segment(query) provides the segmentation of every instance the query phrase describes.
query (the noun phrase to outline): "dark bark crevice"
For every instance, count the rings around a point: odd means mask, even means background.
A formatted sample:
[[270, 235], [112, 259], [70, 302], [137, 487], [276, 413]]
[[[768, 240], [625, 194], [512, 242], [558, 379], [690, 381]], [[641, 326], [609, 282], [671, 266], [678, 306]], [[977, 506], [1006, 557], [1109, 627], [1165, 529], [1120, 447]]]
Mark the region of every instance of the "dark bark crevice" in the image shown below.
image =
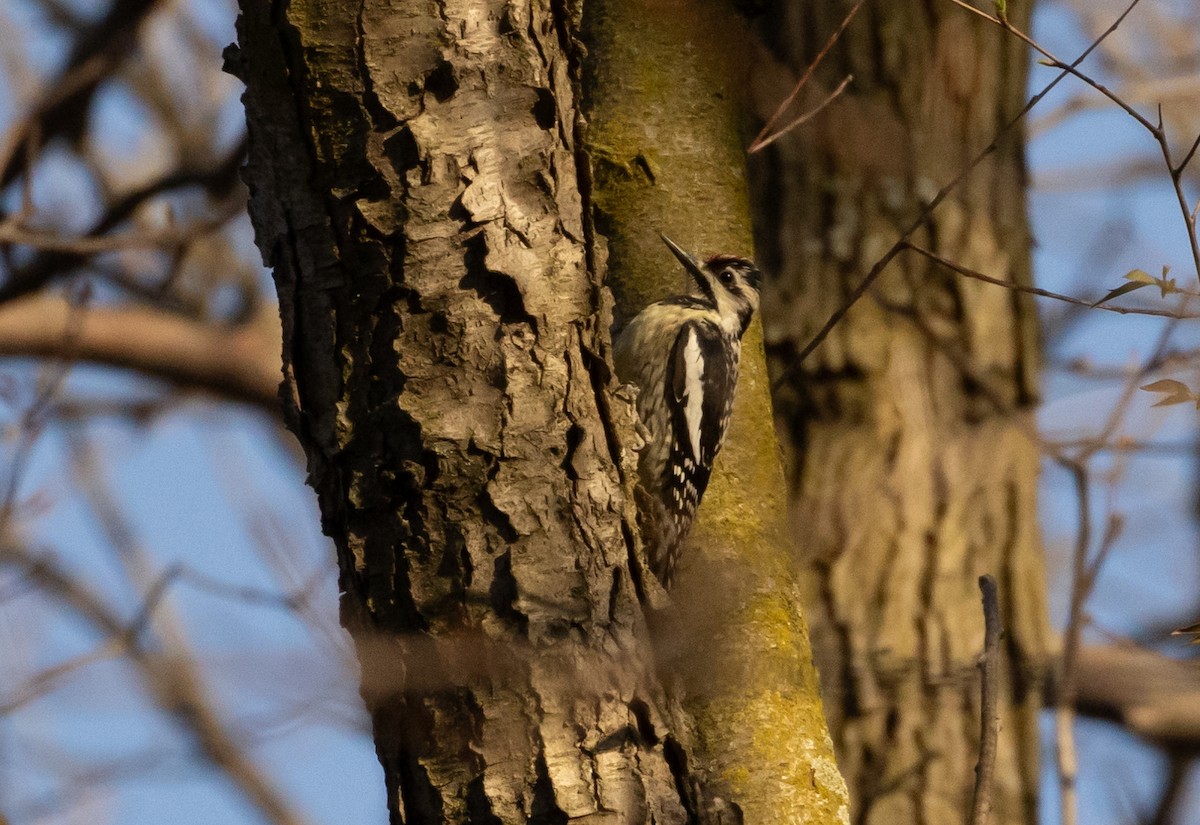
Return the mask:
[[579, 165], [577, 10], [570, 6], [440, 3], [434, 11], [363, 0], [295, 2], [272, 7], [247, 2], [239, 26], [250, 140], [249, 182], [257, 239], [277, 271], [293, 428], [305, 447], [325, 526], [338, 547], [344, 621], [357, 643], [393, 822], [562, 822], [616, 814], [630, 821], [684, 821], [660, 739], [622, 735], [620, 748], [597, 755], [584, 746], [664, 718], [639, 603], [628, 570], [631, 513], [616, 458], [626, 462], [633, 417], [606, 367], [611, 299], [604, 293], [588, 217], [588, 172]]

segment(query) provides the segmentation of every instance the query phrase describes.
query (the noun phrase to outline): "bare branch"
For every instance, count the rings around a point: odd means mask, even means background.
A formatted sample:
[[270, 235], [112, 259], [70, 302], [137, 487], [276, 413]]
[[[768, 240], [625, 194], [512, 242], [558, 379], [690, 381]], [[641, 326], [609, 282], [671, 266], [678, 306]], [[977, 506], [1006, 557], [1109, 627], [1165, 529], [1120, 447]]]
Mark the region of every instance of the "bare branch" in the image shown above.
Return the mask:
[[1079, 651], [1076, 662], [1077, 690], [1075, 701], [1079, 713], [1114, 720], [1146, 739], [1178, 747], [1200, 748], [1200, 664], [1173, 659], [1130, 645], [1088, 646]]
[[1180, 817], [1180, 804], [1187, 799], [1188, 780], [1195, 757], [1195, 752], [1191, 750], [1180, 751], [1168, 748], [1169, 763], [1167, 774], [1158, 802], [1149, 818], [1141, 820], [1148, 825], [1169, 825], [1183, 821]]
[[1123, 307], [1087, 301], [1052, 291], [1018, 284], [990, 276], [963, 266], [945, 257], [910, 242], [905, 241], [901, 243], [902, 248], [913, 251], [963, 276], [1026, 294], [1049, 298], [1085, 308], [1112, 312], [1124, 315], [1130, 314], [1179, 319], [1200, 317], [1200, 313], [1190, 313], [1179, 310], [1169, 310], [1140, 307]]
[[[136, 665], [160, 707], [169, 712], [192, 732], [206, 757], [226, 774], [274, 825], [303, 825], [304, 820], [294, 812], [282, 796], [243, 752], [202, 692], [192, 662], [177, 655], [165, 657], [152, 654], [137, 644], [128, 647], [130, 661]], [[0, 563], [19, 567], [47, 593], [110, 639], [128, 639], [130, 628], [97, 595], [83, 586], [49, 558], [32, 556], [22, 549], [11, 545], [0, 546]], [[156, 600], [153, 590], [148, 596]]]
[[153, 9], [158, 0], [116, 0], [109, 9], [107, 15], [86, 29], [74, 44], [65, 68], [43, 97], [42, 104], [14, 129], [0, 154], [0, 188], [7, 187], [26, 166], [22, 162], [22, 150], [31, 132], [39, 133], [43, 142], [62, 135], [73, 142], [81, 134], [87, 120], [88, 104], [99, 85], [110, 75], [132, 50], [140, 23]]
[[274, 413], [279, 412], [277, 390], [281, 375], [279, 319], [273, 306], [264, 303], [252, 319], [236, 327], [199, 322], [150, 307], [99, 307], [75, 310], [79, 317], [72, 335], [66, 335], [72, 311], [67, 300], [49, 295], [34, 295], [0, 305], [0, 355], [68, 357], [136, 370], [178, 384], [216, 393], [262, 406]]
[[210, 168], [198, 169], [187, 167], [172, 171], [147, 184], [120, 196], [107, 205], [101, 218], [83, 235], [72, 239], [22, 235], [10, 227], [9, 232], [15, 235], [9, 242], [24, 243], [43, 249], [41, 253], [28, 263], [13, 271], [8, 279], [0, 288], [0, 304], [38, 290], [53, 278], [80, 264], [96, 253], [130, 247], [122, 238], [114, 245], [106, 236], [131, 218], [139, 207], [156, 196], [188, 187], [199, 186], [211, 196], [222, 201], [212, 217], [190, 228], [188, 233], [172, 239], [177, 250], [185, 248], [193, 239], [222, 225], [231, 218], [244, 212], [242, 197], [231, 197], [238, 183], [238, 173], [246, 153], [246, 138], [244, 137], [222, 159]]
[[815, 107], [794, 119], [790, 123], [768, 137], [751, 145], [748, 149], [748, 153], [754, 153], [764, 148], [811, 119], [821, 112], [839, 96], [853, 79], [853, 75], [847, 75], [835, 89]]
[[[48, 412], [72, 365], [73, 359], [64, 357], [44, 368], [36, 395], [20, 417], [18, 433], [20, 439], [10, 462], [7, 481], [0, 504], [0, 537], [7, 533], [16, 508], [17, 495], [32, 448], [41, 434]], [[76, 339], [83, 306], [90, 295], [85, 291], [72, 300], [62, 299], [62, 314], [59, 338], [65, 351], [71, 350]]]
[[1194, 143], [1184, 162], [1176, 164], [1173, 160], [1169, 142], [1163, 123], [1161, 102], [1157, 106], [1157, 122], [1152, 122], [1138, 112], [1119, 95], [1077, 68], [1081, 60], [1067, 64], [1055, 56], [1032, 38], [1014, 26], [1006, 19], [994, 17], [968, 5], [962, 0], [950, 1], [983, 17], [1016, 37], [1046, 58], [1044, 64], [1072, 75], [1107, 98], [1145, 129], [1157, 142], [1166, 168], [1172, 181], [1174, 192], [1185, 223], [1192, 255], [1195, 276], [1200, 280], [1200, 241], [1197, 236], [1194, 212], [1189, 208], [1182, 184], [1182, 174], [1196, 147]]
[[[1181, 173], [1185, 171], [1200, 145], [1200, 134], [1197, 135], [1184, 157], [1178, 164], [1175, 171]], [[1192, 215], [1194, 220], [1195, 214], [1193, 211]]]
[[786, 110], [790, 107], [809, 80], [815, 70], [846, 29], [865, 1], [858, 0], [820, 51], [797, 82], [793, 90], [768, 120], [748, 148], [748, 153], [755, 153], [816, 114], [841, 93], [852, 77], [847, 77], [835, 91], [821, 104], [814, 110], [801, 116], [786, 127], [772, 135], [771, 131]]
[[197, 236], [210, 232], [227, 222], [228, 216], [221, 216], [216, 219], [195, 225], [158, 231], [134, 232], [112, 235], [66, 236], [30, 228], [12, 221], [0, 223], [0, 245], [8, 244], [28, 246], [47, 252], [64, 253], [73, 257], [85, 257], [102, 253], [132, 249], [178, 247], [186, 244]]
[[985, 636], [984, 647], [979, 663], [981, 674], [981, 736], [971, 819], [972, 825], [987, 825], [992, 807], [992, 780], [996, 761], [999, 727], [1000, 723], [998, 705], [1000, 671], [999, 664], [1000, 651], [999, 644], [1002, 629], [996, 581], [989, 573], [979, 578], [985, 624]]
[[1022, 109], [995, 133], [990, 143], [961, 168], [957, 174], [936, 193], [906, 230], [902, 232], [897, 240], [872, 266], [844, 304], [835, 311], [824, 325], [780, 373], [772, 384], [772, 389], [777, 390], [803, 363], [806, 359], [825, 339], [841, 319], [870, 288], [915, 232], [923, 226], [946, 197], [958, 187], [977, 166], [998, 149], [1001, 140], [1012, 131], [1039, 102], [1063, 80], [1070, 75], [1070, 69], [1082, 62], [1112, 34], [1141, 0], [1132, 0], [1119, 17], [1070, 64], [1036, 94], [1030, 98]]
[[[1056, 757], [1060, 791], [1060, 808], [1063, 825], [1076, 825], [1079, 816], [1076, 790], [1077, 760], [1074, 734], [1075, 704], [1079, 683], [1077, 661], [1087, 617], [1084, 609], [1103, 564], [1122, 529], [1123, 519], [1110, 512], [1105, 533], [1093, 560], [1089, 563], [1092, 526], [1089, 460], [1101, 446], [1107, 444], [1116, 432], [1133, 398], [1140, 379], [1140, 373], [1134, 373], [1127, 380], [1100, 433], [1073, 456], [1059, 455], [1056, 460], [1071, 473], [1076, 493], [1078, 520], [1077, 533], [1071, 568], [1072, 574], [1068, 616], [1058, 677], [1057, 699], [1055, 705]], [[1146, 364], [1156, 363], [1164, 357], [1178, 321], [1172, 318], [1164, 327]]]

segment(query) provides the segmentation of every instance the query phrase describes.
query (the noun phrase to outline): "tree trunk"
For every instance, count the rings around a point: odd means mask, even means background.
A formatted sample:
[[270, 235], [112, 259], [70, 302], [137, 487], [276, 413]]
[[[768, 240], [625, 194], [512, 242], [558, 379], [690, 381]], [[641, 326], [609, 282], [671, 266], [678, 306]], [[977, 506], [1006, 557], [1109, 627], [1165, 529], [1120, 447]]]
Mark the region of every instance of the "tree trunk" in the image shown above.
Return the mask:
[[[818, 72], [807, 97], [811, 106], [851, 72], [855, 79], [844, 96], [810, 125], [777, 142], [754, 167], [756, 221], [764, 269], [779, 274], [764, 302], [774, 368], [791, 372], [776, 397], [777, 415], [790, 434], [789, 467], [795, 533], [802, 536], [810, 576], [806, 600], [831, 725], [859, 823], [963, 822], [970, 808], [979, 726], [976, 662], [984, 635], [976, 579], [988, 571], [1000, 581], [1007, 657], [993, 823], [1034, 823], [1038, 777], [1037, 685], [1050, 647], [1035, 499], [1039, 457], [1030, 410], [1037, 382], [1036, 318], [1030, 304], [1015, 292], [961, 278], [912, 253], [903, 254], [798, 371], [794, 357], [944, 183], [948, 183], [1021, 107], [1028, 59], [1020, 43], [952, 5], [909, 2], [869, 2]], [[1024, 284], [1031, 278], [1021, 135], [1016, 131], [939, 207], [913, 240], [968, 267]], [[798, 76], [852, 4], [808, 1], [773, 3], [761, 27], [777, 56]], [[1029, 4], [1009, 4], [1014, 24], [1025, 27]], [[769, 91], [774, 105], [788, 88], [783, 84]]]
[[[589, 177], [580, 152], [578, 10], [557, 5], [447, 0], [433, 4], [297, 0], [274, 8], [246, 1], [229, 66], [246, 80], [250, 151], [247, 177], [258, 244], [275, 272], [283, 320], [284, 400], [289, 423], [305, 447], [326, 530], [338, 544], [344, 622], [356, 641], [393, 823], [733, 823], [744, 809], [750, 822], [833, 822], [847, 810], [820, 709], [787, 553], [766, 525], [782, 498], [754, 495], [745, 484], [783, 489], [770, 434], [761, 344], [752, 339], [735, 433], [726, 453], [741, 470], [713, 486], [707, 563], [775, 577], [759, 581], [733, 575], [717, 604], [710, 693], [690, 689], [688, 706], [702, 715], [694, 730], [660, 689], [641, 607], [628, 483], [635, 475], [634, 414], [629, 393], [614, 392], [609, 349], [611, 310], [590, 225]], [[740, 176], [732, 237], [743, 245], [750, 237]], [[701, 779], [731, 795], [722, 804]], [[701, 655], [697, 637], [685, 637], [692, 654]]]
[[633, 459], [621, 442], [633, 430], [631, 405], [609, 395], [608, 313], [595, 267], [576, 156], [576, 69], [579, 57], [568, 12], [548, 1], [524, 5], [492, 0], [443, 0], [437, 3], [294, 0], [289, 4], [244, 3], [232, 68], [244, 77], [251, 143], [247, 177], [258, 244], [275, 271], [283, 319], [286, 402], [290, 424], [305, 448], [326, 531], [337, 541], [344, 621], [357, 642], [393, 823], [682, 823], [689, 820], [679, 789], [688, 785], [648, 654], [644, 620], [628, 571], [630, 516], [617, 464]]
[[[712, 792], [740, 807], [747, 823], [827, 823], [847, 821], [846, 787], [834, 762], [804, 620], [793, 543], [783, 528], [786, 490], [772, 418], [760, 324], [754, 323], [744, 338], [738, 392], [730, 428], [683, 556], [670, 606], [655, 614], [658, 650], [696, 726], [696, 758]], [[742, 98], [733, 70], [749, 49], [748, 29], [727, 3], [708, 0], [588, 0], [583, 27], [588, 46], [588, 145], [594, 161], [597, 225], [609, 244], [609, 277], [621, 316], [629, 318], [649, 302], [684, 291], [686, 275], [657, 236], [661, 230], [695, 252], [751, 253], [744, 143], [738, 129]]]

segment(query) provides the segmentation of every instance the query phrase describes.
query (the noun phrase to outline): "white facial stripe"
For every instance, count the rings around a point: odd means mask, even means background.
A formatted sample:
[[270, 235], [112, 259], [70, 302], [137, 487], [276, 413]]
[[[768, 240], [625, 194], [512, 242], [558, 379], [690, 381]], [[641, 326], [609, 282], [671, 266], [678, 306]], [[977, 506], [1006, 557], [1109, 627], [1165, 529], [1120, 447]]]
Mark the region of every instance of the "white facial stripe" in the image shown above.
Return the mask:
[[727, 285], [721, 284], [718, 277], [713, 277], [716, 282], [714, 289], [716, 307], [719, 318], [719, 324], [724, 332], [729, 335], [737, 335], [740, 331], [740, 321], [739, 310], [742, 305], [747, 303], [746, 299], [732, 294], [731, 289], [741, 287], [738, 283]]
[[703, 385], [704, 365], [698, 339], [694, 328], [689, 327], [687, 331], [688, 336], [684, 350], [685, 375], [683, 401], [685, 418], [694, 460], [698, 463], [701, 461], [701, 425], [703, 410]]

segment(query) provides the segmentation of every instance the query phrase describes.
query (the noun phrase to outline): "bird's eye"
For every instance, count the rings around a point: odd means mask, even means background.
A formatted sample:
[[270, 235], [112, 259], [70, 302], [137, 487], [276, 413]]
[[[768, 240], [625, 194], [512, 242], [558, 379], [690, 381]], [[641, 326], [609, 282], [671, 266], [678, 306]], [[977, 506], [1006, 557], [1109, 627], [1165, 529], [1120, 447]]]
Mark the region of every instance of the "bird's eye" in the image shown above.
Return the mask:
[[734, 272], [730, 269], [725, 269], [718, 276], [721, 283], [726, 286], [732, 285], [735, 279]]

